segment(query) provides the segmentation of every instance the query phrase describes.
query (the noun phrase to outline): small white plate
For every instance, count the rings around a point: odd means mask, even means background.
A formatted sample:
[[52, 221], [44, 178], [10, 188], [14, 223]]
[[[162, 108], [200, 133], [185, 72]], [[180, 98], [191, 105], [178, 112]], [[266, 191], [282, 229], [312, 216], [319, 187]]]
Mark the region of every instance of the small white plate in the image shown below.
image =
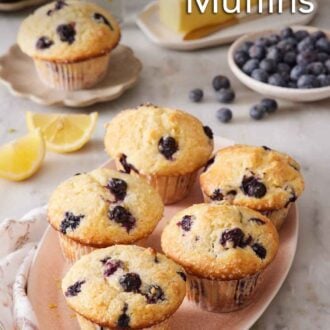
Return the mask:
[[[260, 37], [269, 35], [280, 32], [277, 30], [268, 30], [249, 34], [238, 39], [230, 48], [228, 54], [228, 59], [229, 67], [237, 78], [244, 84], [251, 89], [259, 93], [264, 95], [287, 100], [297, 102], [308, 102], [322, 100], [330, 97], [330, 86], [326, 87], [310, 89], [298, 89], [279, 87], [257, 81], [246, 74], [237, 66], [234, 60], [234, 54], [236, 50], [240, 48], [243, 43], [247, 41], [253, 41]], [[320, 30], [320, 28], [301, 26], [292, 26], [293, 30], [305, 30], [309, 32], [314, 32]], [[330, 37], [330, 31], [322, 30], [323, 31]]]
[[48, 1], [46, 0], [21, 0], [23, 1], [7, 2], [8, 3], [2, 2], [0, 4], [0, 11], [8, 11], [6, 12], [15, 11], [21, 10], [26, 8], [40, 5]]
[[283, 28], [285, 26], [301, 24], [301, 25], [308, 24], [314, 17], [318, 10], [318, 5], [316, 0], [311, 0], [315, 7], [313, 13], [309, 14], [302, 14], [298, 13], [293, 15], [287, 10], [281, 14], [273, 14], [268, 16], [264, 16], [255, 20], [247, 22], [243, 22], [237, 25], [223, 29], [223, 30], [201, 39], [190, 41], [184, 41], [182, 35], [174, 33], [161, 23], [159, 17], [159, 7], [157, 2], [150, 3], [137, 17], [137, 23], [140, 28], [152, 42], [160, 46], [167, 48], [185, 51], [193, 50], [231, 43], [246, 33], [258, 32], [264, 27], [275, 29]]
[[66, 92], [59, 90], [53, 89], [42, 83], [38, 76], [33, 63], [33, 60], [22, 52], [16, 44], [11, 47], [7, 53], [0, 58], [0, 83], [6, 86], [13, 95], [26, 98], [43, 105], [62, 105], [70, 107], [83, 107], [102, 102], [113, 100], [120, 97], [125, 91], [133, 86], [137, 82], [142, 67], [142, 63], [135, 56], [132, 50], [128, 46], [120, 45], [111, 53], [108, 73], [104, 79], [98, 84], [92, 88], [83, 90]]
[[[294, 204], [290, 210], [288, 217], [280, 232], [280, 245], [278, 253], [271, 265], [265, 270], [265, 278], [252, 303], [244, 309], [235, 312], [218, 314], [200, 310], [186, 299], [173, 317], [171, 329], [176, 330], [224, 330], [236, 330], [249, 329], [258, 319], [270, 304], [285, 280], [290, 269], [295, 255], [298, 235], [299, 217], [297, 208]], [[65, 261], [61, 254], [57, 232], [49, 226], [41, 241], [29, 274], [28, 285], [28, 295], [39, 322], [40, 330], [56, 330], [63, 329], [80, 330], [73, 311], [68, 308], [60, 288], [60, 283], [69, 266]], [[179, 211], [203, 200], [199, 185], [197, 181], [187, 198], [173, 205], [165, 207], [164, 217], [159, 223], [155, 230], [147, 240], [146, 246], [151, 246], [160, 252], [160, 236], [166, 221]], [[225, 147], [234, 143], [218, 136], [215, 140], [216, 149]], [[102, 167], [115, 168], [114, 161], [109, 161]]]

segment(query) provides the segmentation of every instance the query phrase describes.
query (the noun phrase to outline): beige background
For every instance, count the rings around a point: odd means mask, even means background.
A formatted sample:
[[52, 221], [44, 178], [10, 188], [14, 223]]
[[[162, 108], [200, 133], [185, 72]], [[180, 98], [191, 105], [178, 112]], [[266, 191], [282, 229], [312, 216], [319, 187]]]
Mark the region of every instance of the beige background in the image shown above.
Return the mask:
[[[35, 177], [24, 183], [10, 183], [0, 180], [0, 218], [21, 216], [31, 208], [45, 204], [50, 193], [59, 182], [75, 173], [90, 170], [103, 163], [108, 158], [103, 151], [103, 125], [122, 109], [148, 101], [163, 105], [179, 107], [188, 111], [199, 117], [204, 123], [212, 127], [215, 133], [242, 143], [265, 145], [290, 153], [301, 162], [306, 179], [307, 189], [299, 203], [301, 214], [300, 238], [297, 256], [293, 267], [285, 284], [272, 304], [254, 328], [270, 330], [285, 329], [330, 329], [330, 286], [329, 282], [330, 266], [329, 258], [330, 250], [329, 240], [330, 232], [329, 200], [330, 190], [330, 100], [309, 104], [296, 104], [281, 102], [281, 109], [277, 114], [261, 122], [254, 122], [249, 119], [248, 112], [249, 107], [260, 99], [259, 95], [250, 91], [233, 78], [226, 63], [227, 47], [223, 47], [189, 53], [183, 53], [161, 49], [151, 44], [130, 19], [124, 30], [122, 42], [131, 46], [144, 64], [141, 80], [137, 86], [118, 101], [100, 105], [82, 111], [100, 111], [100, 118], [94, 140], [80, 152], [67, 156], [48, 154], [43, 168]], [[0, 87], [0, 144], [26, 133], [24, 114], [26, 110], [51, 112], [58, 111], [78, 111], [55, 107], [47, 109], [22, 99], [17, 99], [9, 94], [6, 89]], [[238, 98], [232, 106], [235, 118], [231, 124], [224, 125], [216, 121], [215, 112], [221, 105], [216, 102], [210, 85], [213, 76], [220, 73], [230, 76]], [[4, 53], [9, 46], [14, 42], [19, 23], [27, 15], [28, 11], [4, 14], [0, 13], [0, 53]], [[330, 29], [330, 11], [329, 0], [320, 0], [321, 10], [312, 25]], [[195, 87], [203, 87], [206, 94], [205, 101], [200, 104], [191, 104], [187, 98], [188, 91]], [[128, 1], [130, 9], [139, 8], [149, 1], [143, 0]], [[10, 133], [7, 129], [15, 129], [15, 133]]]

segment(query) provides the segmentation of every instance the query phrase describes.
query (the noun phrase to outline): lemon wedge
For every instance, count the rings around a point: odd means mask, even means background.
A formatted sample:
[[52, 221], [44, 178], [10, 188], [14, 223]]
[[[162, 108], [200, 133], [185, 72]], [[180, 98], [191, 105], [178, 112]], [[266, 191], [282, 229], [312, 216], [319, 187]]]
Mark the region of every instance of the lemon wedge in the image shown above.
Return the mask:
[[95, 112], [88, 115], [82, 114], [50, 114], [27, 112], [26, 114], [26, 118], [28, 129], [31, 131], [38, 128], [40, 129], [46, 142], [46, 146], [48, 150], [59, 153], [67, 153], [79, 150], [90, 140], [95, 129], [98, 116], [98, 113]]
[[39, 129], [32, 131], [27, 135], [16, 140], [8, 143], [0, 147], [0, 177], [14, 181], [21, 181], [30, 177], [37, 172], [41, 165], [45, 156], [45, 142]]

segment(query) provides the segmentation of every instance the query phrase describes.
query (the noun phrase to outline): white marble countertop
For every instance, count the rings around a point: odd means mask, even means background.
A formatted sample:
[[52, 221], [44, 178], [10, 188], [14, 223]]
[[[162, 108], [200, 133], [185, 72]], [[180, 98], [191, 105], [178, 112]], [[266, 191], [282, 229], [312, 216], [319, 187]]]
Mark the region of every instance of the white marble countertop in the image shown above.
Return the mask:
[[[178, 52], [162, 49], [150, 43], [134, 24], [130, 22], [124, 29], [122, 42], [132, 47], [145, 66], [139, 84], [117, 101], [78, 110], [84, 112], [99, 111], [100, 116], [97, 129], [93, 139], [82, 151], [69, 155], [47, 154], [45, 163], [40, 172], [28, 181], [21, 183], [13, 183], [0, 180], [0, 219], [7, 217], [19, 217], [32, 208], [45, 204], [51, 192], [61, 181], [77, 172], [88, 171], [102, 164], [108, 158], [103, 150], [103, 125], [121, 110], [147, 101], [162, 105], [178, 107], [186, 110], [197, 116], [217, 134], [242, 143], [265, 145], [289, 153], [301, 163], [306, 180], [306, 192], [299, 202], [301, 217], [299, 244], [296, 258], [287, 280], [269, 308], [253, 328], [258, 329], [330, 329], [330, 283], [328, 279], [330, 272], [330, 247], [329, 243], [330, 231], [329, 201], [330, 189], [330, 100], [308, 104], [296, 104], [281, 102], [281, 110], [271, 117], [258, 123], [249, 119], [248, 108], [259, 100], [260, 96], [246, 88], [233, 78], [226, 63], [227, 46], [189, 53]], [[24, 114], [25, 110], [51, 112], [76, 112], [77, 110], [57, 107], [45, 108], [23, 99], [14, 98], [5, 88], [0, 87], [0, 144], [26, 133], [26, 127]], [[230, 77], [237, 95], [237, 100], [232, 106], [235, 118], [232, 123], [225, 125], [216, 121], [215, 112], [221, 105], [215, 101], [210, 84], [214, 75], [222, 73]], [[29, 11], [8, 14], [0, 13], [0, 53], [4, 53], [15, 40], [16, 32], [21, 21]], [[330, 7], [327, 0], [322, 0], [320, 12], [312, 25], [330, 29]], [[200, 104], [192, 104], [187, 97], [188, 91], [196, 87], [203, 87], [206, 93], [205, 101]], [[135, 0], [134, 6], [145, 4], [148, 0]]]

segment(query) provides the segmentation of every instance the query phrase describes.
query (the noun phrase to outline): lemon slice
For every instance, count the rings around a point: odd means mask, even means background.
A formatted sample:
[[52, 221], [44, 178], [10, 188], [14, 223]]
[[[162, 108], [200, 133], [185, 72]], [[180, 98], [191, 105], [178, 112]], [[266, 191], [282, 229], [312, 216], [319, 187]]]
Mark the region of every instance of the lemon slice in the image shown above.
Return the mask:
[[30, 177], [39, 169], [45, 156], [45, 144], [40, 130], [34, 130], [27, 135], [0, 147], [0, 177], [15, 181], [21, 181]]
[[94, 131], [99, 113], [91, 113], [90, 115], [80, 114], [48, 114], [28, 112], [26, 114], [27, 125], [30, 131], [34, 130], [36, 128], [40, 128], [46, 142], [47, 149], [48, 149], [54, 152], [63, 153], [69, 153], [80, 149], [89, 141]]

